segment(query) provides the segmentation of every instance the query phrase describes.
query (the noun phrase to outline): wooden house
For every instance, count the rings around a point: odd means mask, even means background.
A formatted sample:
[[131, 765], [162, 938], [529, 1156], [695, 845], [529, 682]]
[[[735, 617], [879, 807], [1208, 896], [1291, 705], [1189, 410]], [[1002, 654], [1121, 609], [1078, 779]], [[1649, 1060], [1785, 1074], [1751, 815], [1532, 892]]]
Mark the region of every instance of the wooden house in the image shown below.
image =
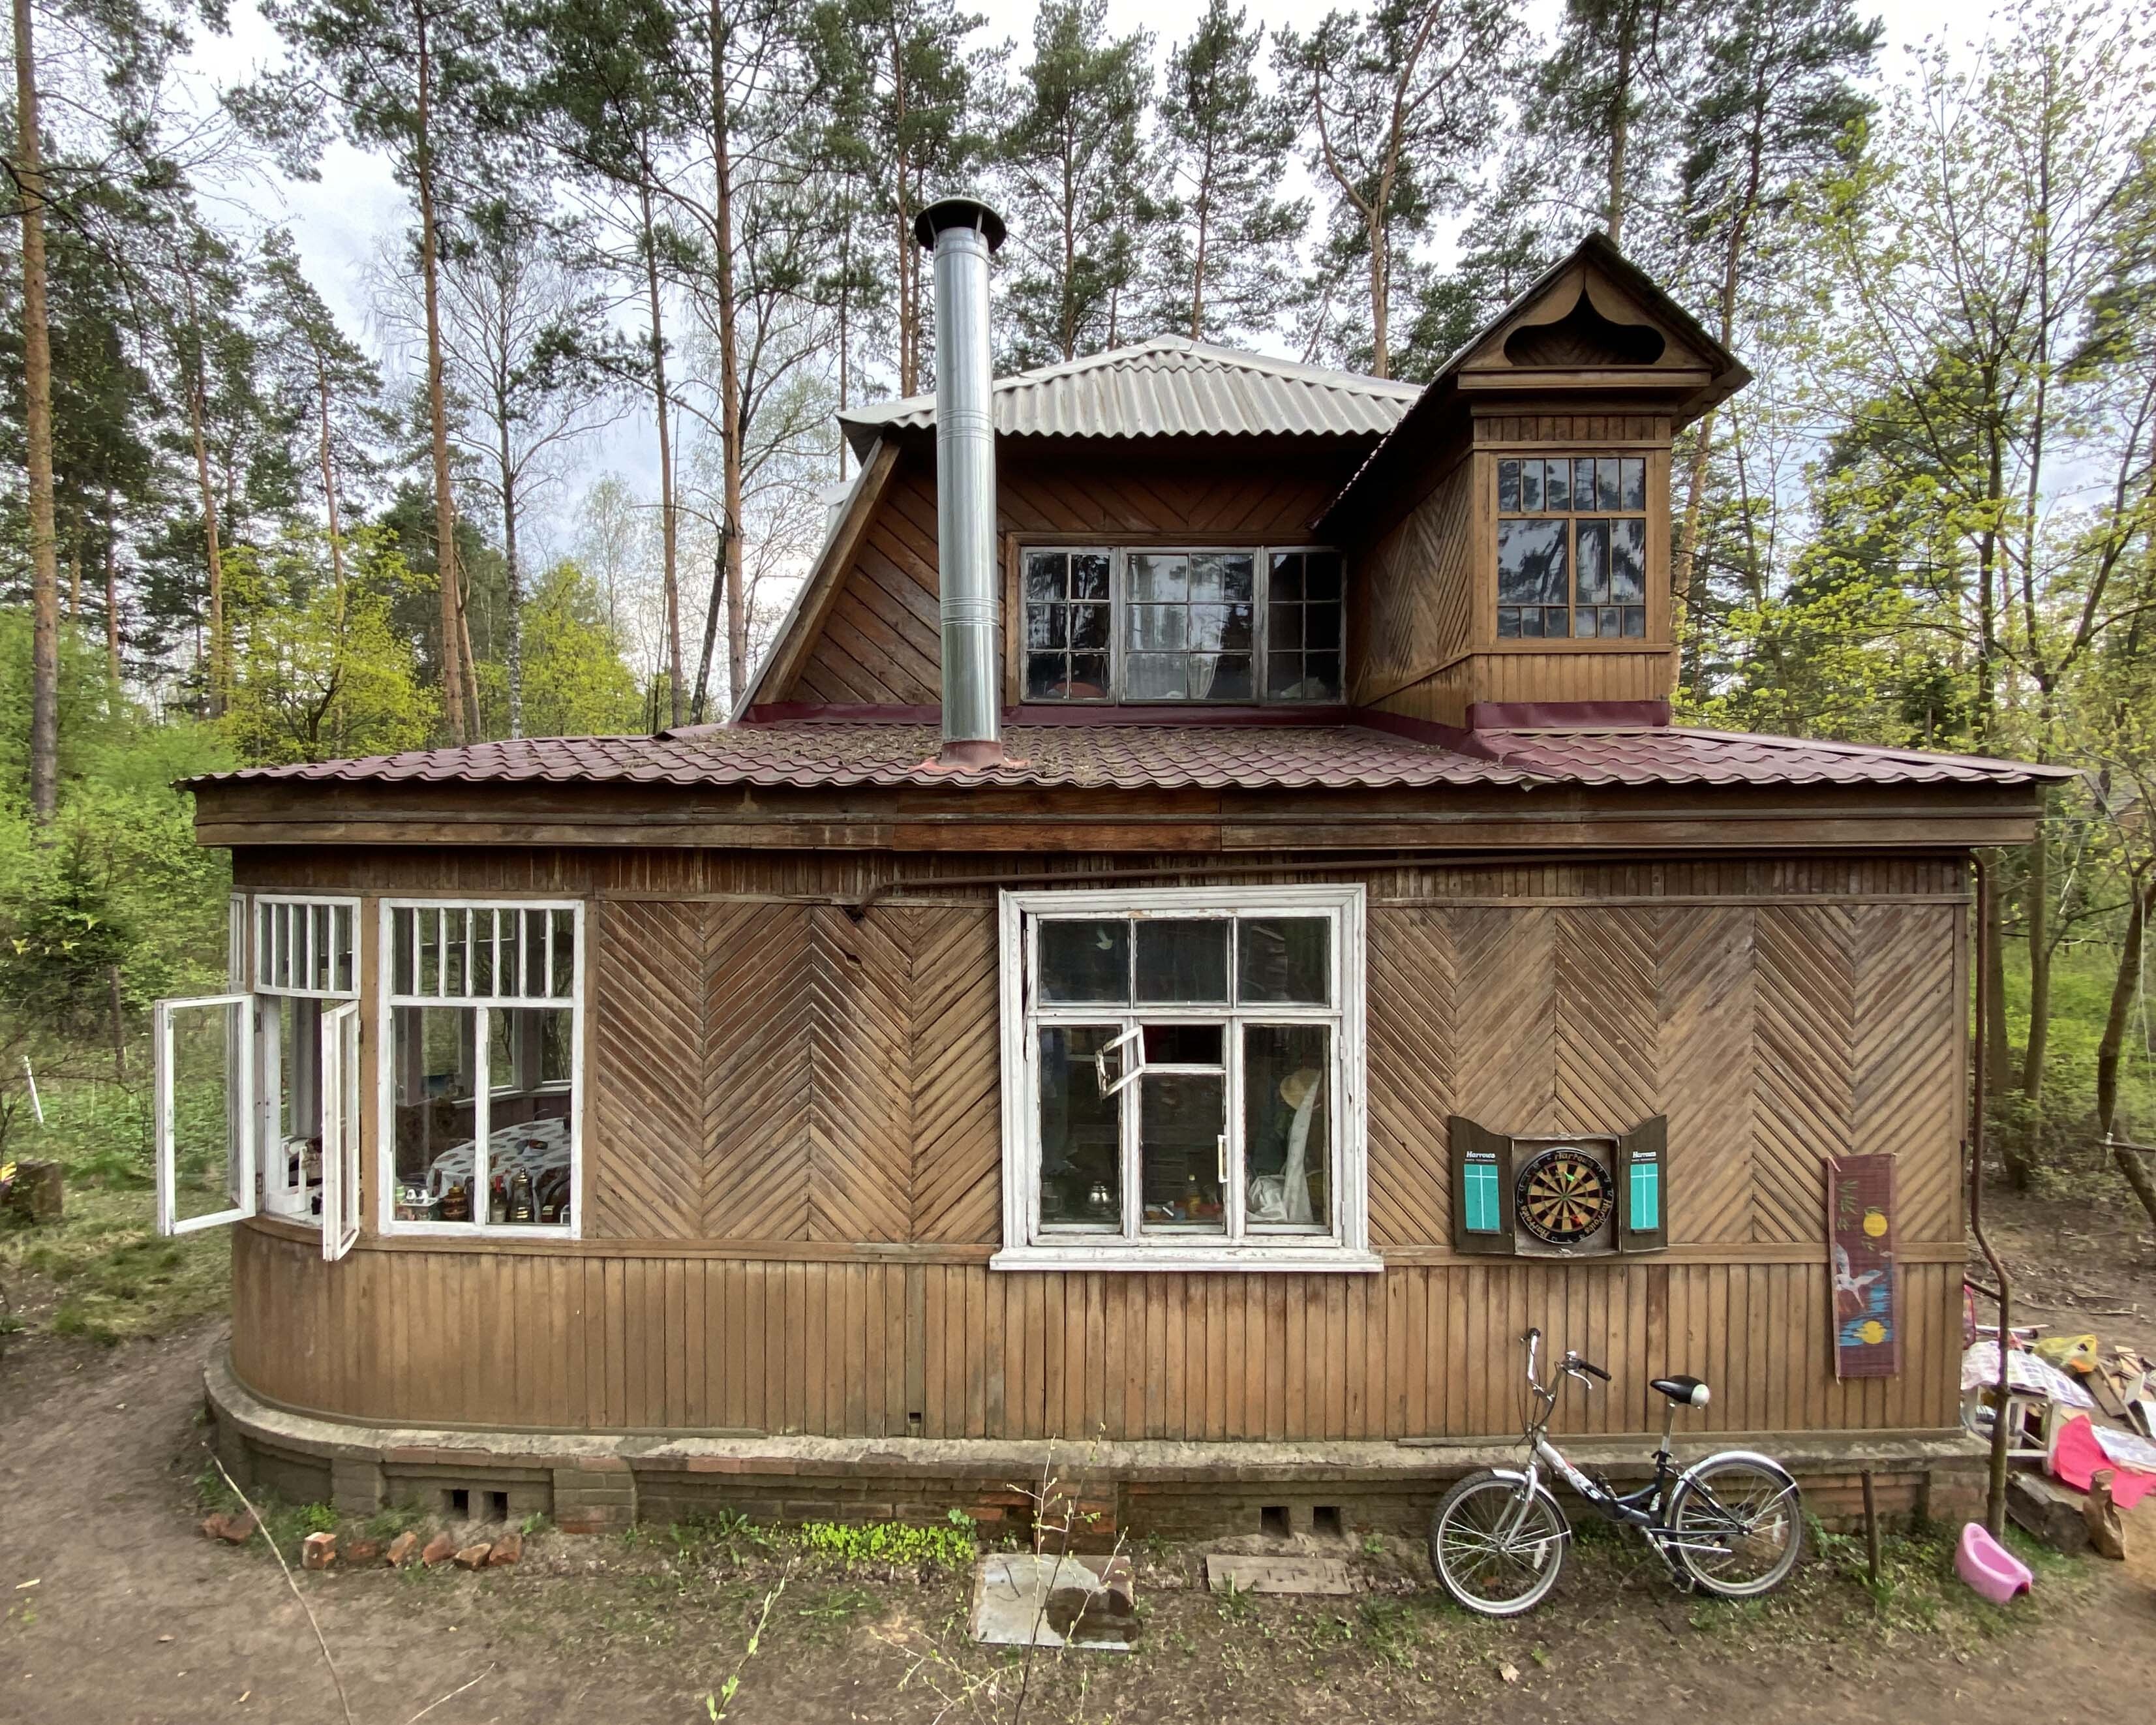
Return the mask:
[[[1615, 1373], [1609, 1394], [1565, 1406], [1584, 1450], [1651, 1428], [1650, 1374], [1688, 1370], [1714, 1385], [1700, 1431], [1755, 1433], [1819, 1481], [1871, 1466], [1901, 1507], [1957, 1488], [1970, 849], [2030, 838], [2049, 773], [2016, 763], [1688, 728], [1671, 723], [1671, 439], [1747, 380], [1743, 367], [1603, 239], [1586, 240], [1422, 387], [1169, 339], [988, 382], [984, 300], [994, 218], [958, 201], [923, 218], [937, 258], [941, 393], [844, 415], [857, 472], [786, 624], [731, 721], [648, 737], [531, 740], [213, 776], [195, 783], [199, 838], [235, 860], [231, 993], [160, 1010], [167, 1226], [235, 1221], [233, 1338], [208, 1386], [228, 1456], [253, 1476], [356, 1508], [398, 1497], [593, 1527], [721, 1502], [762, 1515], [1020, 1515], [1045, 1454], [1082, 1478], [1101, 1526], [1304, 1527], [1411, 1520], [1516, 1417], [1521, 1331], [1532, 1322]], [[1872, 1233], [1889, 1275], [1836, 1276], [1829, 1163], [1879, 1155]], [[205, 1201], [188, 1158], [228, 1158], [228, 1186]], [[201, 1126], [223, 1083], [230, 1129], [213, 1144]]]

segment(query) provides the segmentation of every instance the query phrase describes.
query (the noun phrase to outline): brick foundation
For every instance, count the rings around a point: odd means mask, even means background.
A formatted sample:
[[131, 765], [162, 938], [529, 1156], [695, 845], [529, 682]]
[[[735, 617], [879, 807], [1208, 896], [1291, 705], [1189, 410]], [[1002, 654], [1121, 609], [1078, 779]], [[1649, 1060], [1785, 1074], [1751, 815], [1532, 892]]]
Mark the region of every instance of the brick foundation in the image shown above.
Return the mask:
[[[349, 1514], [371, 1514], [392, 1503], [485, 1521], [545, 1513], [566, 1532], [599, 1533], [725, 1511], [761, 1522], [942, 1522], [955, 1508], [996, 1533], [1027, 1534], [1045, 1508], [1050, 1527], [1070, 1520], [1073, 1551], [1110, 1551], [1122, 1536], [1199, 1539], [1232, 1535], [1388, 1532], [1419, 1538], [1451, 1481], [1478, 1467], [1517, 1465], [1517, 1444], [1263, 1444], [1106, 1443], [1087, 1445], [921, 1439], [662, 1438], [381, 1429], [293, 1413], [260, 1401], [239, 1384], [221, 1352], [204, 1373], [219, 1455], [236, 1476], [291, 1502], [330, 1501]], [[1676, 1445], [1679, 1464], [1721, 1448], [1754, 1448], [1780, 1456], [1804, 1485], [1807, 1509], [1831, 1527], [1861, 1518], [1862, 1471], [1871, 1470], [1878, 1508], [1891, 1522], [1965, 1519], [1981, 1510], [1984, 1453], [1961, 1432], [1765, 1435]], [[1651, 1466], [1651, 1437], [1569, 1441], [1572, 1459], [1621, 1483], [1645, 1477]]]

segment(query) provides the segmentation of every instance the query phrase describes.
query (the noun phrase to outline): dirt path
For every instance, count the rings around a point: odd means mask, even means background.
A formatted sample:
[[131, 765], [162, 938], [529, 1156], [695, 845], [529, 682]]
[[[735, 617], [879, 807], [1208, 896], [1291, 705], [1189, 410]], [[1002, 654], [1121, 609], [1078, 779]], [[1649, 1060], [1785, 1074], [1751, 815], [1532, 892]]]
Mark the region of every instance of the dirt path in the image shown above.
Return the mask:
[[[1448, 1663], [1372, 1658], [1368, 1620], [1253, 1601], [1239, 1620], [1198, 1594], [1159, 1594], [1142, 1658], [1096, 1660], [1079, 1694], [1071, 1666], [1037, 1685], [1028, 1719], [1303, 1721], [1470, 1716], [1512, 1725], [1659, 1715], [1745, 1720], [1748, 1725], [1892, 1719], [1912, 1725], [2055, 1714], [2064, 1671], [2092, 1674], [2110, 1696], [2151, 1693], [2156, 1676], [2156, 1512], [2143, 1512], [2135, 1572], [2088, 1564], [2085, 1594], [2039, 1630], [1954, 1650], [1910, 1636], [1882, 1653], [1859, 1631], [1754, 1642], [1740, 1618], [1709, 1618], [1651, 1579], [1582, 1582], [1526, 1625], [1448, 1626]], [[18, 1346], [0, 1375], [0, 1720], [27, 1725], [246, 1720], [305, 1725], [344, 1718], [300, 1608], [273, 1565], [199, 1536], [192, 1501], [200, 1364], [218, 1335], [200, 1331], [107, 1353], [43, 1342]], [[426, 1715], [429, 1722], [705, 1721], [703, 1697], [734, 1668], [767, 1587], [676, 1583], [660, 1568], [614, 1573], [600, 1545], [555, 1538], [540, 1562], [485, 1576], [368, 1573], [304, 1578], [361, 1725], [401, 1725], [470, 1676], [483, 1681]], [[956, 1694], [950, 1717], [1009, 1720], [1014, 1675], [978, 1657], [969, 1693], [957, 1666], [920, 1662], [960, 1598], [959, 1584], [834, 1587], [803, 1576], [774, 1608], [764, 1651], [747, 1665], [732, 1718], [753, 1725], [932, 1718]], [[1323, 1643], [1331, 1624], [1356, 1645], [1352, 1660], [1332, 1660]]]

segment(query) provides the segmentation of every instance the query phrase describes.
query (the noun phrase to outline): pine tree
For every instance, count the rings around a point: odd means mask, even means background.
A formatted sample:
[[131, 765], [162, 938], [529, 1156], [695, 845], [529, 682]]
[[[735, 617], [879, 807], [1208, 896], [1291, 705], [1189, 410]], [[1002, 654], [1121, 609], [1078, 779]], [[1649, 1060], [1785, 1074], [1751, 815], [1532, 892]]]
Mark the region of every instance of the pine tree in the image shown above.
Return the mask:
[[1156, 169], [1144, 135], [1151, 97], [1151, 37], [1143, 32], [1111, 39], [1106, 30], [1106, 0], [1045, 0], [1035, 19], [1033, 56], [998, 105], [1009, 116], [998, 142], [1015, 263], [1007, 277], [1008, 364], [1022, 367], [1069, 359], [1117, 345], [1126, 338], [1145, 251], [1153, 242], [1159, 211]]
[[1275, 50], [1281, 82], [1302, 119], [1312, 172], [1330, 191], [1332, 260], [1336, 271], [1353, 259], [1364, 273], [1368, 366], [1373, 376], [1391, 377], [1394, 302], [1414, 285], [1414, 271], [1404, 266], [1410, 243], [1425, 234], [1440, 211], [1464, 201], [1487, 141], [1497, 126], [1501, 67], [1512, 18], [1503, 0], [1382, 0], [1367, 14], [1333, 11], [1306, 37], [1284, 31]]
[[1212, 0], [1190, 39], [1171, 50], [1159, 120], [1173, 205], [1162, 248], [1163, 321], [1194, 340], [1269, 329], [1294, 291], [1293, 248], [1308, 221], [1308, 203], [1278, 196], [1296, 132], [1291, 105], [1261, 90], [1255, 69], [1265, 33], [1262, 26], [1246, 26], [1246, 12], [1224, 0]]

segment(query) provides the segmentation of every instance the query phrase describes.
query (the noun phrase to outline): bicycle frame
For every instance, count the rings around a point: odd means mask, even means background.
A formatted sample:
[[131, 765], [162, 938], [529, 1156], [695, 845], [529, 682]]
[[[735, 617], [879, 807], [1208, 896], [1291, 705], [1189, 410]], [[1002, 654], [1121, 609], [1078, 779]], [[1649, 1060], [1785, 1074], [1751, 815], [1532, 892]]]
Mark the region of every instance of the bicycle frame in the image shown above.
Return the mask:
[[[1548, 1426], [1560, 1392], [1537, 1379], [1536, 1362], [1541, 1332], [1532, 1328], [1527, 1335], [1528, 1385], [1537, 1404], [1522, 1436], [1528, 1459], [1524, 1470], [1492, 1470], [1497, 1477], [1515, 1481], [1521, 1486], [1512, 1518], [1503, 1532], [1507, 1541], [1518, 1538], [1534, 1497], [1548, 1490], [1542, 1476], [1545, 1466], [1606, 1520], [1638, 1528], [1669, 1563], [1681, 1582], [1689, 1583], [1673, 1556], [1681, 1548], [1711, 1553], [1720, 1548], [1713, 1540], [1685, 1539], [1669, 1522], [1670, 1508], [1679, 1490], [1708, 1461], [1738, 1458], [1758, 1463], [1779, 1474], [1784, 1470], [1774, 1459], [1753, 1451], [1722, 1451], [1680, 1471], [1670, 1455], [1676, 1405], [1673, 1401], [1666, 1409], [1663, 1434], [1654, 1454], [1654, 1477], [1635, 1491], [1620, 1494], [1603, 1481], [1578, 1470], [1548, 1438]], [[1586, 1383], [1590, 1368], [1569, 1353], [1561, 1364], [1561, 1372]], [[1712, 1508], [1722, 1509], [1708, 1486], [1695, 1486]]]

